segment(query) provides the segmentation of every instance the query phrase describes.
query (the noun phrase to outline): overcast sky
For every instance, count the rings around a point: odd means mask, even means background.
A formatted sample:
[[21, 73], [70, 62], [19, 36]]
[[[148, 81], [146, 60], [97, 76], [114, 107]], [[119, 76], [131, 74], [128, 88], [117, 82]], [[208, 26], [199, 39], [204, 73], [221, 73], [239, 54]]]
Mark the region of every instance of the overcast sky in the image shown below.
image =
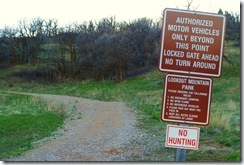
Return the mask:
[[[95, 20], [99, 20], [102, 18], [108, 17], [115, 16], [117, 21], [126, 21], [144, 17], [155, 19], [160, 19], [162, 12], [165, 8], [175, 8], [186, 9], [187, 0], [5, 0], [1, 2], [0, 17], [0, 28], [2, 28], [6, 25], [8, 26], [12, 26], [17, 24], [19, 20], [23, 20], [25, 17], [28, 21], [33, 18], [40, 17], [46, 19], [57, 19], [60, 26], [71, 23], [76, 22], [80, 23], [84, 21]], [[192, 7], [198, 7], [197, 10], [198, 11], [210, 12], [217, 13], [220, 7], [223, 11], [227, 11], [235, 13], [240, 13], [240, 0], [193, 0]]]

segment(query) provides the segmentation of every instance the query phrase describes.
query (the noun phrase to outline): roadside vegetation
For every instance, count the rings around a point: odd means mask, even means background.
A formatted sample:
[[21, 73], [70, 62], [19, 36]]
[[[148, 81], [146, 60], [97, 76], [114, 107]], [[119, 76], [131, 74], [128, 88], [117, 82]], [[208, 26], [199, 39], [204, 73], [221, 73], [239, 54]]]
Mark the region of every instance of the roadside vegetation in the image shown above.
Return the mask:
[[0, 158], [1, 160], [13, 156], [17, 156], [33, 148], [35, 142], [49, 136], [54, 132], [61, 127], [65, 117], [64, 108], [61, 103], [54, 106], [39, 98], [28, 96], [15, 94], [11, 94], [1, 93], [0, 96], [0, 151], [1, 149]]

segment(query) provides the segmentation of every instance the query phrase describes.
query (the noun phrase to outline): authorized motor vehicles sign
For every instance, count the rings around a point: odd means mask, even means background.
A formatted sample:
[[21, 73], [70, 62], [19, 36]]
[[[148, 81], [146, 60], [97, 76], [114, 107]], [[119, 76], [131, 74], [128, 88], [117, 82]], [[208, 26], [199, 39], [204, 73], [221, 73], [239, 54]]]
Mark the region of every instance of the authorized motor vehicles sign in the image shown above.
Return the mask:
[[163, 72], [172, 72], [176, 73], [189, 74], [200, 75], [210, 77], [219, 77], [221, 74], [221, 68], [222, 62], [224, 41], [226, 21], [225, 20], [225, 16], [217, 14], [183, 10], [173, 9], [165, 9], [163, 17], [163, 27], [161, 37], [161, 46], [159, 62], [159, 70]]
[[210, 108], [211, 103], [212, 83], [212, 79], [210, 78], [197, 77], [182, 75], [167, 74], [165, 77], [165, 84], [162, 103], [161, 120], [167, 122], [173, 122], [187, 124], [192, 124], [201, 125], [205, 126], [209, 124]]
[[196, 127], [177, 126], [175, 125], [167, 125], [166, 139], [165, 146], [168, 147], [176, 148], [187, 149], [198, 150], [199, 143], [199, 139], [200, 129]]

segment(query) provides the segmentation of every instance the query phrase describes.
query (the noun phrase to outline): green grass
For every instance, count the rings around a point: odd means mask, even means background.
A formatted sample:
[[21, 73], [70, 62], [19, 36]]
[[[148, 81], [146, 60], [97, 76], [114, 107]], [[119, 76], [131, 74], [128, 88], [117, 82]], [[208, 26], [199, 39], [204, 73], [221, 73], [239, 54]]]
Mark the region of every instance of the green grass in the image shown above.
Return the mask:
[[[158, 148], [153, 149], [151, 154], [155, 154], [161, 151], [161, 156], [156, 160], [165, 160], [163, 155], [168, 155], [169, 150], [164, 148], [165, 126], [171, 123], [161, 122], [160, 115], [164, 82], [164, 77], [165, 73], [161, 73], [156, 69], [152, 70], [146, 74], [127, 79], [123, 83], [103, 82], [97, 82], [93, 81], [89, 82], [72, 81], [48, 83], [37, 81], [29, 82], [25, 80], [8, 76], [11, 72], [7, 69], [3, 69], [0, 74], [0, 88], [9, 91], [19, 91], [37, 93], [58, 94], [82, 97], [108, 101], [124, 101], [136, 111], [139, 122], [139, 126], [149, 133], [152, 137], [152, 140], [160, 142]], [[233, 63], [230, 64], [224, 60], [223, 64], [222, 74], [220, 78], [213, 78], [212, 102], [210, 116], [210, 123], [207, 127], [201, 126], [200, 146], [198, 151], [188, 151], [187, 158], [188, 161], [240, 161], [240, 77], [240, 47], [233, 47], [233, 43], [228, 43], [225, 51], [228, 55], [228, 59]], [[13, 83], [13, 87], [9, 87], [9, 83]], [[17, 66], [17, 69], [21, 69], [22, 66]], [[15, 104], [10, 104], [13, 109]], [[13, 67], [10, 70], [15, 70]]]
[[5, 94], [1, 93], [0, 98], [0, 159], [2, 160], [11, 157], [20, 155], [24, 152], [29, 150], [33, 147], [32, 143], [38, 140], [42, 139], [51, 135], [55, 131], [62, 126], [65, 115], [64, 112], [55, 112], [49, 109], [38, 99], [27, 96], [11, 94]]

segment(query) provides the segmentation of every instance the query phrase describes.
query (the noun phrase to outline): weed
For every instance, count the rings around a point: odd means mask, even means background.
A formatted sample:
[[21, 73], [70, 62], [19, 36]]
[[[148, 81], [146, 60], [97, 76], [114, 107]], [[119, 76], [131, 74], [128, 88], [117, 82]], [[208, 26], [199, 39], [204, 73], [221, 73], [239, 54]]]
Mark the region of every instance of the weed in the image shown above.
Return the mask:
[[232, 153], [226, 154], [226, 160], [231, 161], [240, 161], [240, 152], [236, 152]]
[[12, 94], [1, 94], [1, 100], [0, 105], [1, 109], [0, 118], [0, 142], [1, 140], [0, 147], [1, 152], [0, 155], [0, 159], [5, 159], [13, 156], [17, 156], [26, 151], [32, 148], [32, 143], [45, 137], [49, 136], [61, 126], [63, 122], [65, 116], [64, 112], [57, 113], [53, 111], [48, 111], [46, 105], [42, 104], [40, 100], [33, 98], [29, 96], [25, 96]]

